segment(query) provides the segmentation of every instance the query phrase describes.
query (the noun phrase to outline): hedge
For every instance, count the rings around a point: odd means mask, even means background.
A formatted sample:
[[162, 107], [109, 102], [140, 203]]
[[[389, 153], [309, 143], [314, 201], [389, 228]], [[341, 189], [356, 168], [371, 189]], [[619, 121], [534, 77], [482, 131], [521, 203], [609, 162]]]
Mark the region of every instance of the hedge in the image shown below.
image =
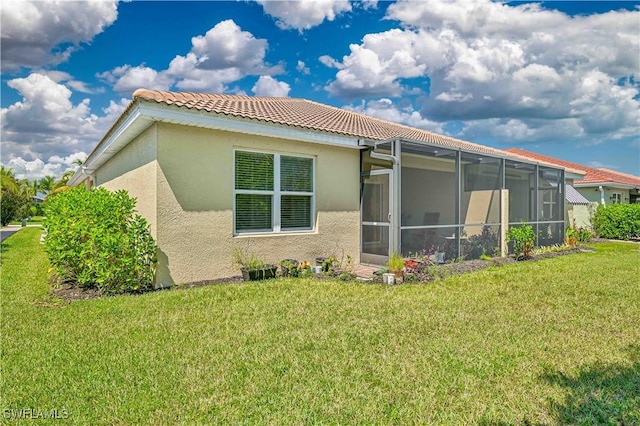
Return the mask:
[[626, 240], [640, 238], [640, 204], [613, 204], [611, 205], [599, 205], [592, 219], [593, 230], [598, 236], [602, 238]]

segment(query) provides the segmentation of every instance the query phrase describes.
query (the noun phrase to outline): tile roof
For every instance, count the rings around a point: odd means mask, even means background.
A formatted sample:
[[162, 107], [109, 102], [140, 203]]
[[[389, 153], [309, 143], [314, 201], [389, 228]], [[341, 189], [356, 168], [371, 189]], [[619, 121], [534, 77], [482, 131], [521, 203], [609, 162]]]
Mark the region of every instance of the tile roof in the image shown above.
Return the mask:
[[261, 97], [183, 92], [174, 92], [139, 89], [133, 93], [134, 100], [143, 100], [210, 113], [260, 121], [349, 136], [376, 141], [400, 137], [448, 147], [495, 155], [502, 157], [512, 157], [507, 153], [500, 150], [388, 121], [303, 99], [275, 97]]
[[605, 169], [586, 166], [576, 163], [567, 161], [544, 155], [531, 152], [517, 148], [509, 148], [504, 151], [526, 157], [535, 161], [542, 161], [567, 168], [582, 170], [587, 173], [582, 180], [576, 180], [574, 184], [582, 185], [591, 184], [613, 183], [640, 187], [640, 177], [628, 174]]

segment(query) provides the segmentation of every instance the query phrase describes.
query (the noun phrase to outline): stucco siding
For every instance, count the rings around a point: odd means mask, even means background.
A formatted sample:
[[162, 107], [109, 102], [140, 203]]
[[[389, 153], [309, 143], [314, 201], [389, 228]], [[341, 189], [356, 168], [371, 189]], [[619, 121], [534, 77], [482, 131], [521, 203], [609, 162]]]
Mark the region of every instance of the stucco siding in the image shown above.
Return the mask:
[[591, 215], [593, 210], [594, 212], [597, 207], [596, 203], [589, 205], [576, 205], [572, 206], [573, 208], [574, 224], [576, 228], [592, 229], [591, 219]]
[[[604, 189], [604, 200], [606, 205], [609, 205], [613, 203], [611, 198], [615, 192], [621, 194], [621, 203], [629, 203], [629, 189], [610, 188], [605, 186]], [[596, 203], [601, 203], [601, 194], [597, 186], [593, 187], [576, 187], [576, 190], [584, 196], [588, 201]]]
[[129, 195], [137, 199], [136, 210], [150, 223], [153, 237], [157, 238], [157, 199], [156, 195], [157, 177], [156, 146], [156, 125], [147, 129], [97, 170], [96, 175], [96, 184], [114, 192], [123, 189], [128, 191]]
[[[359, 254], [359, 154], [357, 150], [196, 128], [158, 123], [158, 244], [160, 248], [160, 265], [158, 273], [158, 284], [165, 285], [215, 279], [239, 275], [238, 267], [232, 265], [231, 254], [235, 246], [245, 247], [269, 262], [276, 262], [285, 258], [311, 260], [316, 256], [334, 253], [338, 255], [351, 254], [357, 262]], [[314, 231], [295, 233], [233, 236], [233, 197], [234, 149], [246, 149], [313, 156], [316, 160], [316, 222]]]

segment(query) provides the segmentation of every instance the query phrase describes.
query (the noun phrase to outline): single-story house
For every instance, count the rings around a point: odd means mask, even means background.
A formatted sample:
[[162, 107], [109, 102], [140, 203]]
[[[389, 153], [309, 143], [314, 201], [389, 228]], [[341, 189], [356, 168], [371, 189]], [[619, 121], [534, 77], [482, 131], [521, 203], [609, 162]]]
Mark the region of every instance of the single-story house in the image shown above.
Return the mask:
[[70, 180], [70, 185], [102, 186], [110, 190], [125, 189], [138, 200], [137, 209], [148, 220], [159, 248], [157, 286], [163, 286], [239, 275], [230, 255], [235, 247], [245, 247], [270, 263], [289, 258], [312, 260], [318, 256], [351, 256], [355, 262], [383, 264], [393, 251], [407, 255], [420, 251], [444, 253], [445, 260], [506, 252], [505, 237], [507, 228], [525, 221], [535, 227], [539, 245], [558, 243], [563, 239], [565, 224], [564, 200], [565, 167], [529, 160], [507, 152], [302, 99], [171, 92], [140, 89], [133, 94], [133, 100], [88, 157], [83, 166]]
[[45, 201], [47, 194], [42, 192], [37, 192], [36, 194], [31, 197], [31, 199], [32, 203], [37, 204], [41, 204]]

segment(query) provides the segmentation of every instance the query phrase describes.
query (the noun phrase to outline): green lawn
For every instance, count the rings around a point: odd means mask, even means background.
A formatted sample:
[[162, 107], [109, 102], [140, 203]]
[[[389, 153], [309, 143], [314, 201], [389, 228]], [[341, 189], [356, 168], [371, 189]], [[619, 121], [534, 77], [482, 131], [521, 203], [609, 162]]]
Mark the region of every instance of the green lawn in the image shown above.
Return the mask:
[[[42, 224], [44, 219], [44, 216], [35, 216], [31, 217], [31, 220], [27, 221], [27, 224]], [[22, 222], [20, 218], [20, 220], [14, 220], [9, 223], [9, 225], [21, 225]]]
[[323, 281], [277, 280], [262, 283], [232, 284], [66, 303], [48, 296], [47, 264], [37, 229], [28, 228], [3, 243], [1, 287], [1, 409], [65, 410], [71, 424], [378, 424], [640, 424], [640, 253], [638, 244], [616, 243], [593, 245], [597, 251], [501, 267], [421, 285], [390, 286]]

